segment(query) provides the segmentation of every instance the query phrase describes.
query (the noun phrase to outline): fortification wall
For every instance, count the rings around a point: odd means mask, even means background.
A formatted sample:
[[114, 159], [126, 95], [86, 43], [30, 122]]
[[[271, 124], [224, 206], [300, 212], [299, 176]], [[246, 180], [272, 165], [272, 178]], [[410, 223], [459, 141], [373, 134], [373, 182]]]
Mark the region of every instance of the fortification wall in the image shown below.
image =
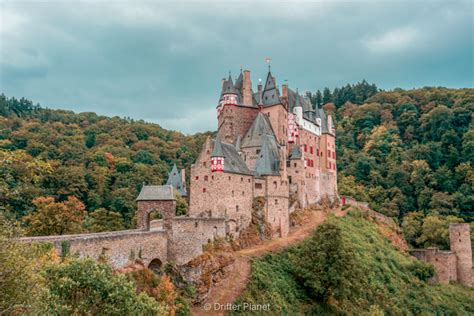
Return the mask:
[[26, 237], [18, 239], [20, 242], [31, 243], [43, 242], [46, 243], [52, 243], [60, 255], [62, 247], [61, 242], [68, 241], [70, 245], [70, 254], [74, 254], [79, 253], [80, 257], [90, 257], [96, 260], [102, 255], [105, 255], [110, 264], [115, 268], [125, 267], [128, 264], [132, 253], [138, 256], [139, 252], [146, 266], [154, 259], [158, 259], [163, 263], [167, 262], [167, 239], [166, 232], [162, 230], [147, 231], [137, 230], [130, 230], [126, 231], [110, 232], [103, 233], [54, 236], [36, 237]]
[[290, 164], [287, 168], [289, 180], [291, 177], [291, 183], [289, 187], [290, 194], [296, 194], [296, 197], [299, 203], [300, 207], [304, 208], [307, 207], [308, 203], [307, 195], [305, 191], [306, 184], [306, 180], [303, 160], [299, 160], [293, 159], [295, 160], [290, 160]]
[[184, 264], [203, 253], [202, 246], [213, 241], [217, 238], [224, 238], [226, 235], [226, 224], [224, 218], [208, 218], [186, 217], [177, 217], [172, 220], [172, 230], [169, 235], [168, 260], [180, 265]]
[[452, 281], [457, 281], [456, 256], [453, 252], [449, 251], [441, 251], [436, 248], [429, 248], [427, 249], [419, 249], [411, 250], [410, 253], [415, 257], [420, 260], [424, 261], [433, 265], [435, 269], [435, 275], [433, 281], [440, 283], [446, 284]]

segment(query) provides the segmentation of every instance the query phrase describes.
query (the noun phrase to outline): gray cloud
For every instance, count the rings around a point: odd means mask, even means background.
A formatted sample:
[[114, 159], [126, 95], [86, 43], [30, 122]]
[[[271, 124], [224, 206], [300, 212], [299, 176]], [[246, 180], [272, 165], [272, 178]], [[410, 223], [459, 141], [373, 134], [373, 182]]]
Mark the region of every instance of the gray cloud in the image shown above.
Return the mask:
[[276, 2], [264, 1], [255, 4], [251, 2], [147, 2], [129, 3], [114, 1], [68, 3], [59, 1], [1, 1], [0, 41], [0, 88], [6, 95], [33, 99], [48, 107], [97, 112], [102, 114], [125, 116], [156, 122], [167, 128], [190, 132], [216, 129], [215, 107], [219, 92], [220, 79], [231, 69], [236, 75], [240, 64], [251, 70], [254, 84], [265, 75], [266, 67], [263, 61], [266, 56], [272, 57], [272, 68], [279, 82], [288, 79], [290, 86], [305, 90], [321, 89], [358, 81], [364, 78], [384, 88], [442, 85], [452, 87], [473, 87], [473, 10], [471, 1], [386, 1], [300, 2], [296, 1]]

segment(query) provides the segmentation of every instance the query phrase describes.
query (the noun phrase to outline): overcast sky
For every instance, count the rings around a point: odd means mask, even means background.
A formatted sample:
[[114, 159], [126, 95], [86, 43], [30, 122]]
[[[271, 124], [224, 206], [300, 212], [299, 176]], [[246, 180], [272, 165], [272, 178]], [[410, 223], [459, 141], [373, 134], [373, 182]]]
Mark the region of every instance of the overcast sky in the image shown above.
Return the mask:
[[272, 57], [272, 71], [280, 85], [286, 78], [290, 87], [305, 91], [338, 86], [366, 79], [385, 89], [431, 86], [474, 87], [473, 43], [474, 33], [472, 1], [347, 1], [307, 3], [295, 1], [273, 2], [206, 2], [72, 1], [0, 1], [0, 91], [8, 96], [26, 97], [46, 107], [68, 109], [78, 112], [91, 111], [111, 116], [126, 116], [158, 123], [164, 127], [190, 133], [216, 129], [215, 108], [220, 92], [220, 81], [231, 69], [233, 77], [238, 75], [240, 66], [251, 70], [254, 86], [266, 73], [265, 57]]

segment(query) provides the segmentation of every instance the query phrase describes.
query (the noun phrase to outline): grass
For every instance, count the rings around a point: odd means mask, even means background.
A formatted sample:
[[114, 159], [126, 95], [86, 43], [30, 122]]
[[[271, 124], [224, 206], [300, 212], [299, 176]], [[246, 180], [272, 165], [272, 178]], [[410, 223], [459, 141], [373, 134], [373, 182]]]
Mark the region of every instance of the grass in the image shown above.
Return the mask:
[[429, 275], [431, 268], [395, 248], [389, 239], [381, 235], [377, 225], [366, 218], [363, 212], [351, 211], [347, 216], [340, 218], [333, 217], [328, 220], [341, 228], [345, 246], [350, 247], [354, 252], [355, 263], [364, 271], [362, 280], [355, 276], [349, 282], [364, 284], [363, 291], [338, 301], [334, 299], [324, 305], [312, 298], [310, 292], [295, 278], [295, 271], [299, 261], [306, 260], [298, 256], [298, 245], [279, 253], [268, 255], [252, 262], [251, 278], [246, 290], [236, 303], [271, 304], [271, 314], [368, 314], [409, 315], [419, 314], [456, 315], [474, 315], [474, 291], [456, 284], [445, 285], [431, 284], [425, 280]]

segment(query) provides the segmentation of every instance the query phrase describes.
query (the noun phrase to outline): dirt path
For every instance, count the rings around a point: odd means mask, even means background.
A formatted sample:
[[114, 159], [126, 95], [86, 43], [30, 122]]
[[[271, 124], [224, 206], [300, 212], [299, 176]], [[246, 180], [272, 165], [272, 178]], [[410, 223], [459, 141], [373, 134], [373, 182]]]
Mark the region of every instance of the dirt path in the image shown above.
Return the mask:
[[[310, 213], [309, 217], [304, 225], [291, 229], [289, 235], [283, 238], [273, 239], [256, 246], [240, 250], [235, 252], [235, 261], [232, 266], [232, 269], [225, 279], [222, 280], [212, 288], [209, 296], [201, 306], [196, 306], [191, 309], [193, 315], [224, 315], [224, 311], [218, 310], [217, 306], [224, 306], [227, 304], [232, 304], [244, 291], [250, 275], [251, 268], [250, 259], [264, 255], [270, 252], [277, 252], [302, 240], [309, 236], [316, 227], [325, 221], [327, 214], [321, 211], [315, 211]], [[335, 212], [337, 216], [341, 216], [345, 213], [339, 210]]]

